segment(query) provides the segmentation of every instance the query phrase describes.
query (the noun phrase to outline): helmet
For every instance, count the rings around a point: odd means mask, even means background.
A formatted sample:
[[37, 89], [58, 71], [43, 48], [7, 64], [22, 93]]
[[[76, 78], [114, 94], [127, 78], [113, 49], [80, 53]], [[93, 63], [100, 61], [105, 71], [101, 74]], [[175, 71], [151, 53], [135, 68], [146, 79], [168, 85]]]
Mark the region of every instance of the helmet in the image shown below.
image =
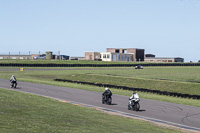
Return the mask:
[[108, 90], [107, 86], [105, 89], [106, 90]]
[[133, 92], [133, 94], [136, 94], [136, 92]]

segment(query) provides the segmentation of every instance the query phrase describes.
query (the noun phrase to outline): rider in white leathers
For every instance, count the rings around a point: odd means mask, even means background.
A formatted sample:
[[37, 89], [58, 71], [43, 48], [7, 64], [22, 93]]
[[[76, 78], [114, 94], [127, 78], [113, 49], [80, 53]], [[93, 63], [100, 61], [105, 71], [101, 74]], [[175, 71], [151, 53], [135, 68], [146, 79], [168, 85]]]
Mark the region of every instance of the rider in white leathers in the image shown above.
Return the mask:
[[17, 81], [15, 76], [13, 74], [10, 79], [11, 84], [12, 83]]
[[139, 95], [135, 92], [133, 92], [133, 95], [129, 98], [129, 102], [131, 105], [131, 100], [136, 99], [134, 98], [139, 98]]

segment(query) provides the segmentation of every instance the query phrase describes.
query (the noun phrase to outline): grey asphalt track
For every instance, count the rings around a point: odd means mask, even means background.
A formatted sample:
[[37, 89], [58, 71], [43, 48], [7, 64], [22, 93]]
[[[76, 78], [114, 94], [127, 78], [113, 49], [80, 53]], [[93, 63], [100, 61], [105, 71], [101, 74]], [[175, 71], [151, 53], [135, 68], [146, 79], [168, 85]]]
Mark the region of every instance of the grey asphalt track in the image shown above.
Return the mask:
[[[200, 107], [196, 107], [171, 103], [145, 99], [141, 99], [140, 103], [141, 107], [139, 112], [132, 111], [127, 109], [128, 101], [129, 97], [125, 96], [117, 95], [113, 94], [112, 99], [113, 104], [111, 105], [106, 105], [101, 103], [101, 93], [99, 92], [90, 91], [70, 88], [53, 86], [49, 85], [37, 84], [35, 83], [21, 82], [19, 80], [17, 88], [11, 90], [21, 91], [31, 93], [39, 95], [51, 97], [67, 101], [72, 101], [86, 104], [98, 107], [109, 109], [126, 113], [130, 115], [131, 114], [138, 116], [155, 119], [156, 120], [165, 121], [178, 124], [180, 125], [179, 127], [186, 125], [189, 129], [193, 127], [198, 131], [200, 132]], [[4, 79], [0, 79], [0, 88], [11, 89], [9, 85], [9, 80]]]

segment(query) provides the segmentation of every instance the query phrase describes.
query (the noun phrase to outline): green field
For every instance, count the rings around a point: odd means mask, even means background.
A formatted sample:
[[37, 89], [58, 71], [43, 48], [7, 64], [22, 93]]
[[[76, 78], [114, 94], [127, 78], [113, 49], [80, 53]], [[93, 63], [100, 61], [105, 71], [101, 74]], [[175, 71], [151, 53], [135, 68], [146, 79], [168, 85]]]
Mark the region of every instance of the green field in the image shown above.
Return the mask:
[[1, 117], [0, 124], [0, 133], [67, 133], [93, 133], [95, 132], [100, 133], [105, 132], [122, 133], [130, 133], [135, 132], [150, 133], [148, 132], [159, 133], [161, 132], [166, 133], [172, 133], [170, 132], [177, 133], [181, 131], [157, 126], [148, 122], [118, 116], [110, 115], [104, 113], [96, 110], [64, 103], [54, 100], [47, 98], [42, 97], [8, 90], [0, 88], [0, 119]]
[[[4, 89], [0, 89], [0, 116], [1, 120], [0, 125], [0, 133], [7, 133], [44, 132], [109, 132], [133, 132], [133, 127], [135, 132], [180, 132], [177, 130], [164, 128], [153, 125], [148, 122], [115, 116], [108, 115], [96, 110], [72, 105], [47, 98], [25, 94], [19, 92], [9, 91]], [[22, 81], [45, 84], [88, 90], [93, 91], [103, 92], [105, 88], [86, 85], [52, 81], [56, 78], [69, 79], [102, 83], [109, 83], [119, 85], [125, 85], [135, 87], [140, 87], [174, 91], [192, 94], [199, 94], [200, 87], [199, 83], [200, 79], [199, 75], [200, 71], [200, 67], [148, 67], [141, 70], [137, 70], [132, 68], [26, 68], [21, 73], [19, 67], [0, 67], [0, 74], [0, 78], [9, 79], [14, 74], [18, 80]], [[141, 92], [138, 92], [141, 98], [157, 100], [181, 104], [196, 106], [200, 107], [200, 103], [199, 100], [188, 99], [173, 97]], [[110, 88], [113, 94], [125, 95], [130, 97], [133, 92], [119, 89]], [[66, 70], [59, 70], [61, 69], [68, 69]]]
[[[85, 89], [89, 90], [102, 92], [104, 88], [70, 83], [65, 83], [53, 81], [53, 79], [57, 78], [77, 80], [82, 81], [86, 81], [102, 83], [108, 83], [116, 85], [123, 85], [133, 87], [154, 89], [171, 91], [174, 92], [178, 92], [182, 93], [200, 95], [200, 83], [196, 83], [200, 81], [199, 73], [200, 75], [200, 67], [147, 67], [142, 70], [137, 70], [132, 68], [61, 68], [63, 69], [69, 69], [67, 70], [59, 70], [60, 68], [36, 68], [38, 69], [31, 68], [27, 68], [22, 72], [18, 71], [20, 69], [15, 67], [16, 71], [0, 71], [0, 78], [9, 79], [13, 74], [16, 75], [17, 79], [23, 81], [54, 85], [57, 86], [62, 86], [74, 88]], [[147, 93], [139, 92], [141, 98], [145, 98], [150, 99], [170, 102], [191, 105], [196, 106], [200, 106], [199, 100], [186, 99], [166, 96]], [[126, 91], [122, 90], [112, 89], [115, 94], [124, 95], [130, 96], [132, 92], [130, 91]], [[4, 67], [0, 67], [0, 69], [5, 69]], [[27, 69], [35, 69], [30, 71]]]

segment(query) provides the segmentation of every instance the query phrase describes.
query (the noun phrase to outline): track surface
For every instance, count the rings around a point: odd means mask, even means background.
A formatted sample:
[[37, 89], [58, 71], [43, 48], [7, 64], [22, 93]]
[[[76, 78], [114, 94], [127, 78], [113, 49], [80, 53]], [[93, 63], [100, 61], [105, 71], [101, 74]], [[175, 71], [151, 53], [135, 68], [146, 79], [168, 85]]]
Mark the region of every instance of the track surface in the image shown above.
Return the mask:
[[[41, 95], [45, 96], [52, 97], [68, 101], [72, 101], [91, 105], [105, 108], [123, 112], [127, 113], [156, 119], [170, 122], [197, 128], [197, 131], [200, 131], [200, 107], [196, 107], [184, 105], [177, 104], [145, 99], [141, 99], [140, 103], [141, 107], [139, 112], [132, 111], [127, 109], [128, 101], [129, 97], [125, 96], [117, 95], [113, 94], [112, 99], [112, 105], [105, 105], [101, 103], [101, 93], [99, 92], [89, 91], [77, 89], [47, 85], [33, 83], [23, 82], [18, 82], [18, 87], [14, 90], [20, 91], [37, 94], [37, 95]], [[9, 86], [9, 80], [4, 79], [0, 79], [0, 88], [12, 89]]]

